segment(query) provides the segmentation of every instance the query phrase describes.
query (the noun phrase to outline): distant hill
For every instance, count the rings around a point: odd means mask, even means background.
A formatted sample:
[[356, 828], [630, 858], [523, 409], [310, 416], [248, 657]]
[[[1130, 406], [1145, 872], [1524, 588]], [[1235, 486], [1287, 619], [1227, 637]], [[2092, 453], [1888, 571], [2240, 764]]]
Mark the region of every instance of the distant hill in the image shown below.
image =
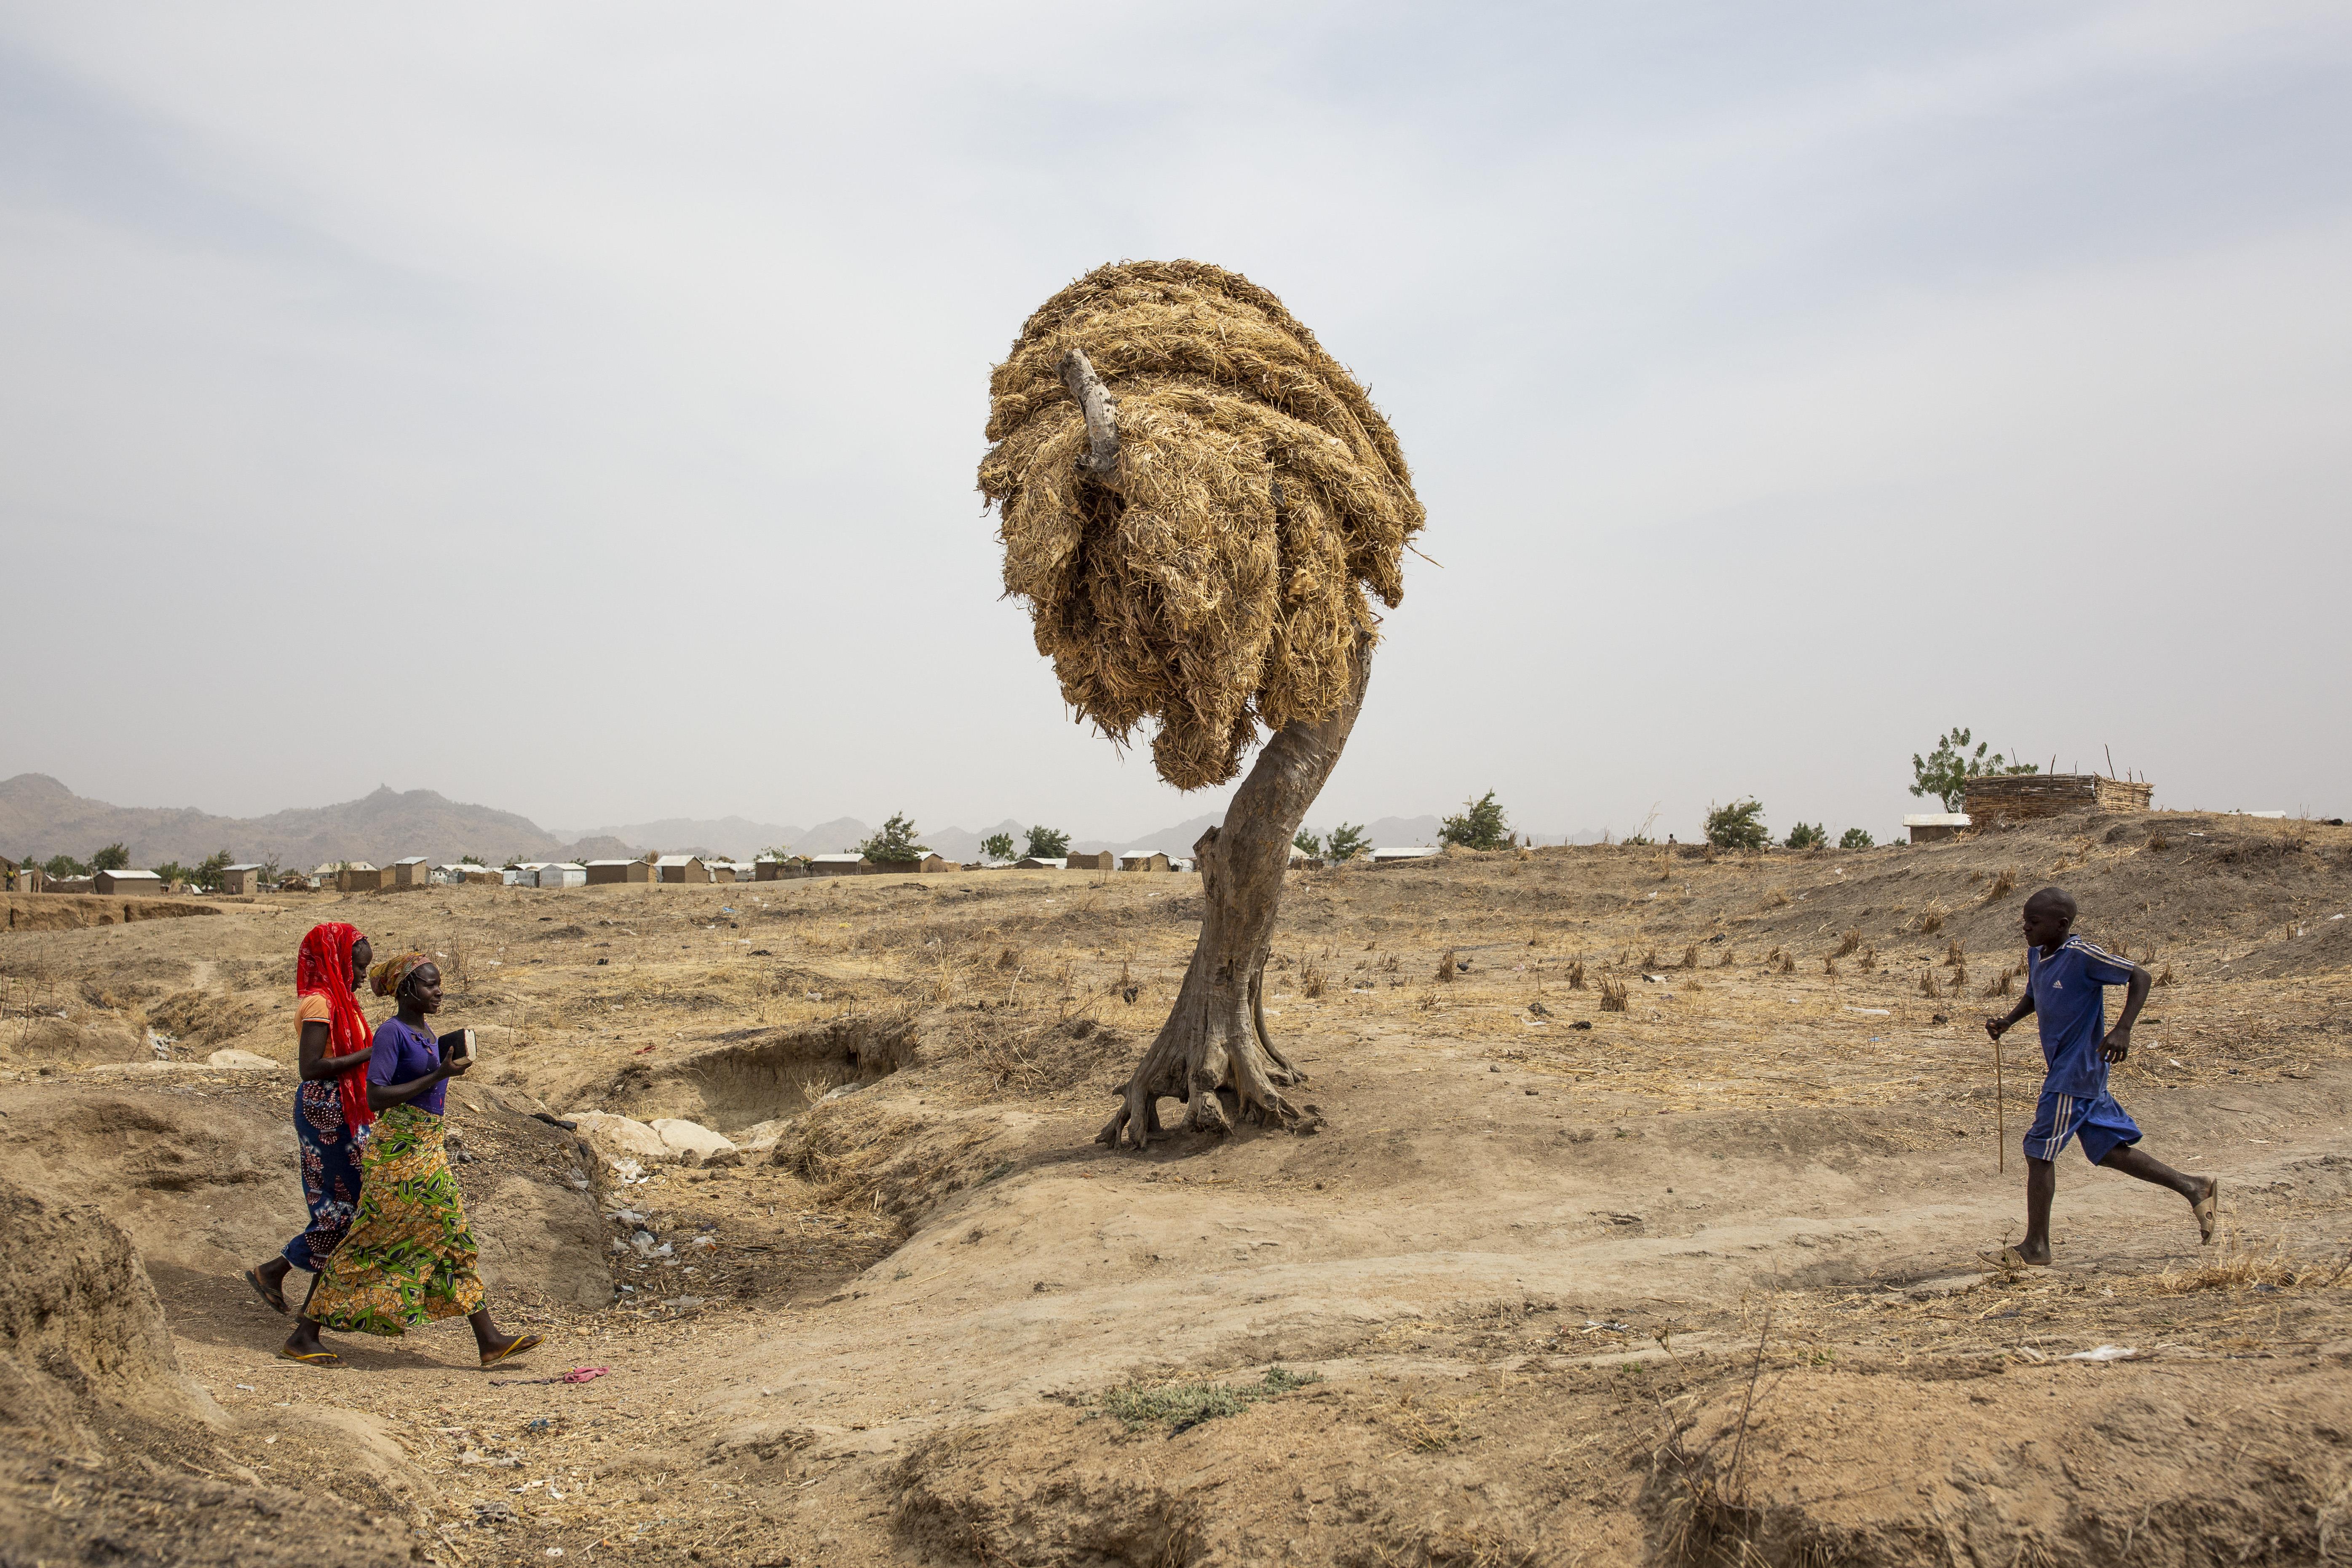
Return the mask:
[[329, 860], [362, 858], [381, 864], [412, 854], [444, 862], [469, 853], [494, 863], [510, 857], [552, 859], [568, 849], [560, 839], [522, 816], [449, 800], [435, 792], [380, 789], [359, 800], [322, 807], [293, 809], [250, 819], [226, 818], [188, 808], [125, 807], [79, 797], [55, 778], [28, 773], [0, 782], [0, 845], [7, 855], [45, 858], [62, 852], [82, 859], [111, 842], [123, 842], [135, 867], [175, 860], [189, 864], [224, 848], [238, 860], [268, 861], [306, 868]]
[[[120, 840], [136, 866], [196, 861], [224, 847], [236, 858], [304, 867], [349, 858], [383, 864], [410, 854], [446, 862], [468, 853], [494, 864], [510, 858], [578, 860], [632, 858], [649, 849], [747, 858], [769, 846], [784, 845], [803, 855], [854, 849], [876, 829], [846, 816], [804, 829], [732, 816], [717, 819], [675, 818], [570, 833], [547, 830], [520, 816], [449, 800], [435, 792], [380, 789], [359, 800], [243, 819], [216, 816], [190, 808], [126, 807], [80, 797], [52, 776], [26, 773], [0, 783], [0, 854], [42, 859], [62, 852], [86, 860], [98, 847]], [[1072, 837], [1076, 851], [1149, 849], [1188, 856], [1203, 830], [1223, 819], [1219, 811], [1159, 829], [1118, 838]], [[923, 830], [921, 840], [956, 861], [976, 860], [983, 837], [1003, 831], [1021, 847], [1029, 825], [1010, 818], [972, 831], [954, 826]], [[1372, 846], [1435, 844], [1441, 824], [1438, 816], [1376, 818], [1363, 830]], [[1591, 842], [1601, 836], [1591, 831], [1570, 835], [1534, 835], [1538, 843]], [[1338, 821], [1318, 816], [1308, 826], [1324, 834]]]

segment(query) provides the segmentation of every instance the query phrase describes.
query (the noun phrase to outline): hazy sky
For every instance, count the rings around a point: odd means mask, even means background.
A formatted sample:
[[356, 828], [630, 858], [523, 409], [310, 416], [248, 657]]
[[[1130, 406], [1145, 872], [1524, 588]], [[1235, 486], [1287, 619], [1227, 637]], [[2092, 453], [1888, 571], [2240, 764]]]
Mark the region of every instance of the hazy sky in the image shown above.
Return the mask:
[[2164, 805], [2343, 812], [2352, 802], [2344, 602], [2352, 567], [2352, 14], [2340, 5], [821, 6], [115, 6], [0, 4], [0, 540], [7, 583], [0, 773], [49, 772], [87, 795], [241, 815], [421, 786], [575, 828], [673, 815], [1047, 821], [1115, 836], [1213, 809], [1069, 721], [1019, 606], [1000, 599], [999, 551], [974, 489], [988, 374], [1028, 311], [1075, 275], [1118, 257], [1213, 259], [1273, 288], [1373, 390], [1412, 459], [1431, 521], [1376, 664], [1369, 705], [1313, 822], [1445, 809], [1491, 786], [1525, 827], [1693, 830], [1709, 800], [1758, 795], [1777, 830], [1801, 817], [1887, 831], [1907, 808], [1908, 755], [1954, 722], [2035, 760], [2143, 770]]

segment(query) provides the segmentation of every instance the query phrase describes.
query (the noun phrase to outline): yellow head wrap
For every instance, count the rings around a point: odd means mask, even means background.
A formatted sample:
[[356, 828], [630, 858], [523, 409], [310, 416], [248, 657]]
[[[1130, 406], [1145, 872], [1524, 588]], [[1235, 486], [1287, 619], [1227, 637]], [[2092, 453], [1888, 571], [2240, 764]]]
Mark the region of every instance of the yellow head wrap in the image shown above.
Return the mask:
[[371, 987], [377, 995], [392, 996], [415, 971], [430, 962], [423, 952], [411, 952], [374, 963], [368, 971]]

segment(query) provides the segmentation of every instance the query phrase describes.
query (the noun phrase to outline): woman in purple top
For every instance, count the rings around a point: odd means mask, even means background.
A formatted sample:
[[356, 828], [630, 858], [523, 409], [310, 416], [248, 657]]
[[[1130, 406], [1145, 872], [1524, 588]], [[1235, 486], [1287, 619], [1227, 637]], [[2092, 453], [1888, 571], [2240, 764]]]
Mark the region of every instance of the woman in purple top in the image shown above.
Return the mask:
[[299, 1361], [332, 1360], [318, 1342], [319, 1330], [331, 1328], [394, 1336], [435, 1320], [465, 1315], [471, 1321], [484, 1368], [511, 1358], [541, 1343], [539, 1335], [503, 1335], [490, 1316], [457, 1182], [446, 1163], [442, 1113], [447, 1079], [466, 1071], [470, 1062], [445, 1062], [427, 1018], [440, 1008], [444, 994], [439, 971], [423, 954], [411, 952], [373, 965], [369, 981], [378, 994], [396, 997], [399, 1011], [376, 1030], [367, 1078], [368, 1103], [379, 1112], [362, 1155], [361, 1198], [352, 1228], [322, 1269], [284, 1355]]

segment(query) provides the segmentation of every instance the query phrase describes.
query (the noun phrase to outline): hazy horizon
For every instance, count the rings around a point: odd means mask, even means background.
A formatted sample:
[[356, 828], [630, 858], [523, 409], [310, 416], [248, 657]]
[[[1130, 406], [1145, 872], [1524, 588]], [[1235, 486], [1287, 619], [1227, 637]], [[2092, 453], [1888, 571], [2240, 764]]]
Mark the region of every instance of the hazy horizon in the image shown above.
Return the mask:
[[1886, 833], [1911, 810], [1909, 757], [1955, 723], [2029, 761], [2137, 771], [2163, 805], [2342, 814], [2352, 752], [2336, 690], [2352, 406], [2352, 15], [2317, 5], [1985, 7], [1211, 6], [1171, 31], [1156, 16], [1056, 5], [841, 11], [422, 6], [395, 12], [0, 6], [0, 529], [13, 567], [0, 774], [50, 773], [85, 797], [247, 817], [406, 788], [574, 826], [701, 816], [803, 824], [905, 809], [926, 826], [1022, 817], [1130, 830], [1219, 811], [1229, 790], [1184, 796], [1067, 718], [1019, 605], [1000, 600], [999, 550], [974, 489], [988, 374], [1027, 313], [1072, 277], [1118, 257], [1202, 257], [1271, 287], [1369, 386], [1402, 439], [1431, 519], [1376, 659], [1365, 713], [1311, 823], [1450, 811], [1490, 787], [1531, 830], [1694, 833], [1709, 802], [1757, 796], [1777, 833], [1801, 819]]

